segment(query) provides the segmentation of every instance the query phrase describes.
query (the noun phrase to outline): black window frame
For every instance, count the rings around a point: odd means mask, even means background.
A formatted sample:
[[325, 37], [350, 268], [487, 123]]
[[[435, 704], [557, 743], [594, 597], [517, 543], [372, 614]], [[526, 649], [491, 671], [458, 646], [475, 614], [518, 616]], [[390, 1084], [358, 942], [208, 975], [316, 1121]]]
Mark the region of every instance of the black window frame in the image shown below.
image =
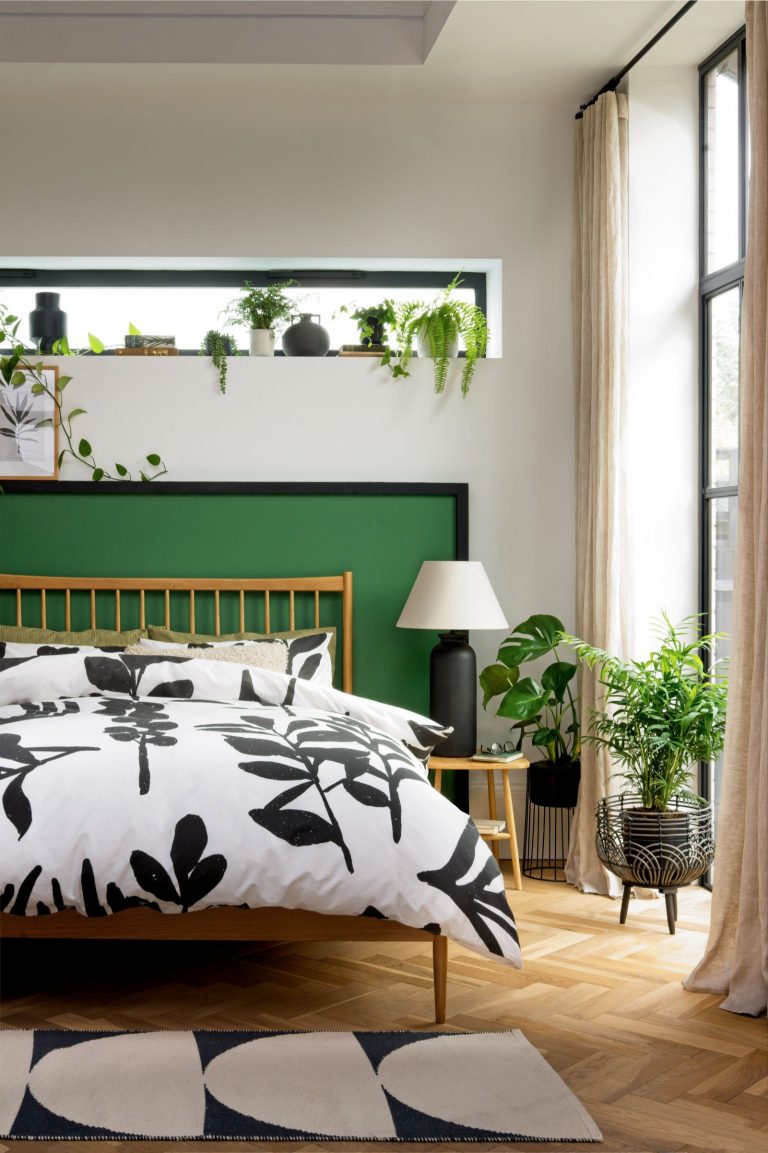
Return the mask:
[[[0, 268], [0, 292], [4, 287], [59, 290], [69, 287], [149, 287], [153, 288], [196, 287], [230, 287], [236, 292], [247, 279], [256, 287], [265, 287], [276, 282], [293, 279], [299, 288], [338, 288], [348, 283], [352, 295], [355, 286], [369, 288], [381, 288], [383, 293], [393, 288], [429, 289], [436, 292], [444, 289], [457, 272], [461, 273], [462, 287], [473, 289], [477, 306], [487, 318], [487, 274], [483, 272], [465, 272], [458, 267], [454, 272], [442, 270], [288, 269], [162, 269], [46, 269]], [[197, 349], [179, 349], [180, 355], [199, 355]], [[282, 350], [277, 350], [275, 356], [283, 356]], [[335, 355], [337, 350], [331, 349], [328, 355]], [[110, 349], [100, 355], [114, 354]]]
[[[724, 292], [738, 288], [743, 299], [746, 233], [747, 182], [746, 28], [742, 27], [699, 65], [699, 132], [700, 148], [699, 191], [699, 380], [700, 410], [699, 481], [699, 606], [703, 632], [711, 632], [715, 626], [711, 612], [712, 500], [738, 496], [738, 485], [715, 485], [710, 474], [712, 439], [711, 414], [712, 390], [712, 368], [710, 352], [710, 302]], [[707, 150], [707, 79], [710, 72], [735, 50], [738, 62], [739, 202], [738, 258], [734, 263], [707, 273]], [[699, 790], [702, 797], [712, 801], [710, 785], [711, 765], [703, 761], [699, 771]], [[711, 876], [708, 872], [700, 883], [711, 889]]]

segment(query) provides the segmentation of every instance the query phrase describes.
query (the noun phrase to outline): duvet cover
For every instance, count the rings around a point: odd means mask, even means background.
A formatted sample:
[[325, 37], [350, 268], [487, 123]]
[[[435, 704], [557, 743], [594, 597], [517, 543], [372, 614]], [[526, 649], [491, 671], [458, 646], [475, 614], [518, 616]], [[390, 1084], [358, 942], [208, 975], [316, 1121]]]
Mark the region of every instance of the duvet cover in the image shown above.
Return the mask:
[[429, 785], [426, 758], [446, 732], [426, 718], [279, 672], [231, 663], [219, 664], [196, 656], [140, 655], [82, 650], [0, 659], [0, 909], [11, 915], [47, 915], [68, 907], [95, 918], [138, 906], [181, 915], [213, 905], [301, 907], [323, 913], [386, 918], [441, 934], [520, 966], [518, 937], [497, 864], [469, 818]]

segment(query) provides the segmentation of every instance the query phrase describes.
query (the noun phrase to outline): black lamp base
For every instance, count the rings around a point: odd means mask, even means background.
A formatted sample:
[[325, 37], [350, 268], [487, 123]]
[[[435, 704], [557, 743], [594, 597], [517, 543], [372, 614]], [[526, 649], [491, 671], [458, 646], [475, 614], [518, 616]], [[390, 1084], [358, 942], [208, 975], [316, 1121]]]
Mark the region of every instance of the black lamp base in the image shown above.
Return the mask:
[[452, 631], [440, 635], [440, 641], [432, 650], [430, 660], [430, 716], [442, 724], [453, 726], [454, 731], [436, 750], [436, 755], [461, 758], [473, 755], [476, 750], [477, 675], [475, 654], [468, 642], [467, 632]]

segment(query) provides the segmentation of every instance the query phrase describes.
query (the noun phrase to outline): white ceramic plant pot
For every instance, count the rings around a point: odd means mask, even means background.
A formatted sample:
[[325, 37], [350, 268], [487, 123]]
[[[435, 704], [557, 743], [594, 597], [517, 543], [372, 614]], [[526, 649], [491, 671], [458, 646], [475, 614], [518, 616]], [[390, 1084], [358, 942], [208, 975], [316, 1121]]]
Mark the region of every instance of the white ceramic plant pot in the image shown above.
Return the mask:
[[250, 331], [250, 356], [273, 356], [275, 343], [275, 334], [273, 330], [269, 329], [258, 329]]
[[[416, 349], [419, 357], [431, 358], [432, 354], [429, 342], [426, 336], [423, 332], [419, 332], [416, 338]], [[448, 357], [457, 357], [459, 348], [459, 343], [458, 338], [448, 344], [447, 353]]]

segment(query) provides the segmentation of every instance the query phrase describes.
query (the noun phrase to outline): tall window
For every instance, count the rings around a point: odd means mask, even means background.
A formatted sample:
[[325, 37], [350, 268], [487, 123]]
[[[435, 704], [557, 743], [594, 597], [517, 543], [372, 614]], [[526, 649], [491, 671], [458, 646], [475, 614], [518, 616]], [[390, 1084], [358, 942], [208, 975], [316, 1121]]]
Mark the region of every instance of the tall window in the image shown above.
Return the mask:
[[[700, 66], [701, 184], [700, 207], [700, 295], [702, 419], [701, 471], [701, 605], [707, 631], [732, 632], [733, 584], [738, 493], [739, 432], [739, 381], [741, 306], [744, 278], [747, 166], [748, 161], [745, 68], [745, 30], [740, 31]], [[701, 792], [717, 805], [720, 797], [721, 761], [702, 766]], [[717, 656], [729, 656], [729, 642], [720, 642]]]

